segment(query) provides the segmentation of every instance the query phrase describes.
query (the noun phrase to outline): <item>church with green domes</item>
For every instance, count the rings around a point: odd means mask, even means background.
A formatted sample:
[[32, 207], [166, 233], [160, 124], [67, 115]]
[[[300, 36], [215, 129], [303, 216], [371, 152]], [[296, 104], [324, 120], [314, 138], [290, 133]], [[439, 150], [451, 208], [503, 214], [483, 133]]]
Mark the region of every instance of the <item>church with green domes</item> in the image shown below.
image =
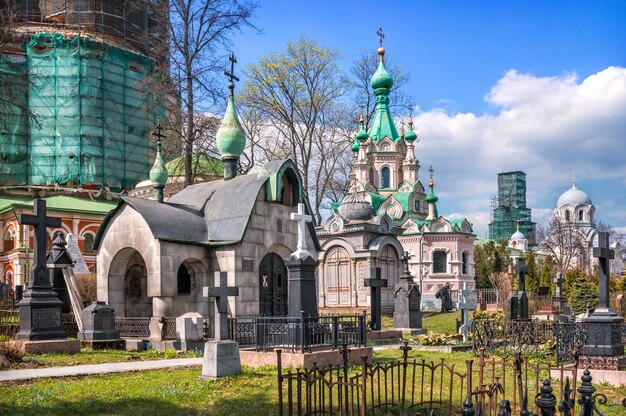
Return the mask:
[[468, 219], [448, 219], [438, 214], [432, 166], [427, 191], [419, 177], [420, 163], [415, 154], [416, 135], [412, 119], [408, 119], [408, 128], [399, 132], [389, 109], [389, 97], [393, 84], [393, 76], [386, 70], [384, 60], [385, 50], [381, 47], [378, 51], [380, 61], [370, 83], [376, 97], [375, 114], [367, 132], [362, 116], [352, 148], [355, 158], [348, 194], [333, 209], [333, 213], [317, 231], [322, 247], [320, 255], [319, 284], [320, 309], [325, 310], [348, 310], [369, 307], [369, 288], [364, 286], [364, 280], [375, 276], [376, 269], [381, 269], [381, 277], [388, 280], [382, 296], [383, 310], [393, 312], [394, 288], [403, 269], [403, 262], [408, 261], [410, 270], [422, 293], [422, 308], [435, 310], [440, 306], [434, 295], [445, 284], [450, 283], [453, 292], [463, 288], [465, 283], [469, 289], [474, 289], [473, 243], [476, 238]]

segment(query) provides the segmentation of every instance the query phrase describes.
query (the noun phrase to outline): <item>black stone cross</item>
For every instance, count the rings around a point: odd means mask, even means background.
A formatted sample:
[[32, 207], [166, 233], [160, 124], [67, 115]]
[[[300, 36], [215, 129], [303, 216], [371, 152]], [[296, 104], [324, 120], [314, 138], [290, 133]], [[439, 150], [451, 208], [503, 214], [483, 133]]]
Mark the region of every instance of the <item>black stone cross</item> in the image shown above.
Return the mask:
[[237, 63], [236, 57], [232, 51], [229, 57], [229, 62], [230, 60], [231, 64], [230, 72], [224, 70], [224, 74], [229, 77], [229, 85], [228, 87], [230, 91], [230, 94], [233, 95], [234, 87], [234, 80], [239, 81], [240, 81], [239, 78], [234, 75], [234, 64]]
[[614, 258], [614, 251], [609, 246], [609, 234], [606, 232], [598, 232], [598, 247], [593, 247], [593, 256], [598, 258], [599, 268], [599, 278], [598, 282], [599, 290], [599, 296], [598, 309], [607, 309], [609, 304], [609, 285], [610, 273], [609, 266], [610, 260]]
[[404, 254], [403, 258], [404, 262], [404, 269], [402, 275], [399, 277], [402, 279], [412, 280], [412, 277], [409, 266], [409, 262], [412, 257], [414, 257], [415, 256], [408, 251], [405, 251]]
[[215, 272], [216, 281], [219, 277], [219, 287], [215, 287], [205, 288], [206, 292], [205, 296], [215, 298], [216, 311], [217, 315], [215, 321], [215, 336], [217, 340], [225, 340], [229, 338], [228, 329], [228, 297], [238, 296], [239, 292], [238, 287], [228, 287], [227, 280], [227, 272]]
[[556, 284], [556, 297], [561, 297], [562, 295], [562, 282], [563, 284], [562, 273], [560, 272], [558, 272], [554, 281]]
[[364, 285], [371, 288], [370, 304], [371, 306], [371, 330], [381, 330], [381, 304], [382, 300], [381, 293], [381, 288], [387, 287], [389, 281], [381, 278], [381, 268], [376, 268], [375, 274], [376, 278], [370, 278], [364, 279]]
[[32, 272], [33, 279], [31, 285], [37, 287], [50, 285], [46, 268], [46, 255], [48, 235], [45, 227], [60, 227], [62, 223], [60, 218], [46, 217], [46, 201], [39, 198], [34, 201], [34, 215], [26, 214], [17, 214], [17, 222], [22, 225], [32, 225], [35, 233], [34, 246], [35, 257], [34, 268]]
[[526, 266], [525, 265], [525, 259], [523, 258], [518, 258], [518, 263], [516, 267], [516, 273], [517, 271], [519, 281], [518, 282], [518, 290], [521, 291], [525, 291], [525, 281], [526, 275], [529, 271], [528, 267]]

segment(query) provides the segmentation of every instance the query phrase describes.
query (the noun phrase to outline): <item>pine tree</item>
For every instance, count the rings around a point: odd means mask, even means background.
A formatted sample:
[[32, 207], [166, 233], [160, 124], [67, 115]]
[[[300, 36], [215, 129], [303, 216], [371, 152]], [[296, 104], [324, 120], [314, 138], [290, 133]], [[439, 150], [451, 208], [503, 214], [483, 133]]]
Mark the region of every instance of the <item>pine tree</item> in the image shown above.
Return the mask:
[[[552, 258], [549, 256], [544, 259], [544, 260], [540, 277], [539, 282], [540, 287], [545, 287], [552, 288], [552, 277], [553, 262]], [[551, 289], [551, 293], [554, 294], [553, 292]]]
[[580, 270], [575, 269], [575, 273], [568, 273], [570, 282], [568, 302], [572, 308], [573, 312], [576, 314], [585, 313], [588, 304], [590, 314], [598, 305], [598, 286], [592, 282], [589, 277]]
[[530, 295], [536, 296], [538, 292], [539, 282], [538, 266], [535, 260], [535, 255], [532, 250], [528, 255], [526, 260], [526, 264], [528, 268], [528, 273], [526, 279], [526, 288]]

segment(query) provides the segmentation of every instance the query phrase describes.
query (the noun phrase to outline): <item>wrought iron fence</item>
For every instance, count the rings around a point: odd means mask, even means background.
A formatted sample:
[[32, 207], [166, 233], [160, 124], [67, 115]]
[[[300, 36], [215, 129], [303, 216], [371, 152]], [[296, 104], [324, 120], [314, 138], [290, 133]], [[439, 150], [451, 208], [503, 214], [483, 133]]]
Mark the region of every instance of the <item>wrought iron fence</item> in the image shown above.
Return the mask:
[[330, 315], [315, 317], [265, 317], [229, 318], [229, 337], [239, 343], [240, 347], [253, 347], [259, 350], [266, 350], [276, 348], [304, 351], [317, 347], [329, 347], [337, 348], [342, 345], [366, 345], [366, 314], [341, 316]]
[[616, 414], [623, 414], [622, 406], [626, 407], [626, 398], [620, 403], [609, 400], [592, 386], [589, 372], [585, 371], [577, 390], [578, 373], [575, 367], [555, 367], [544, 364], [530, 363], [519, 354], [509, 359], [487, 358], [483, 353], [478, 360], [466, 360], [466, 366], [455, 366], [442, 360], [435, 362], [409, 356], [410, 347], [403, 343], [401, 361], [369, 364], [366, 357], [362, 357], [360, 366], [350, 366], [347, 359], [348, 353], [347, 346], [336, 354], [343, 354], [343, 365], [334, 367], [288, 370], [282, 368], [281, 351], [277, 349], [278, 377], [278, 415], [374, 415], [403, 414], [436, 416], [440, 415], [487, 416], [535, 415], [554, 416], [558, 412], [564, 416], [573, 416], [574, 412], [584, 416], [603, 415], [602, 411], [619, 409]]
[[476, 294], [477, 302], [483, 304], [481, 303], [488, 304], [498, 304], [500, 300], [499, 293], [497, 289], [476, 289]]
[[116, 330], [118, 330], [121, 338], [138, 338], [147, 339], [150, 335], [149, 325], [151, 318], [137, 317], [115, 317], [115, 324]]
[[528, 355], [536, 354], [540, 345], [548, 342], [554, 340], [554, 333], [553, 322], [545, 321], [506, 321], [486, 319], [475, 319], [472, 323], [472, 345], [475, 353], [482, 349], [492, 353], [498, 351], [512, 354], [518, 352]]
[[576, 363], [583, 361], [586, 366], [592, 364], [596, 367], [611, 369], [617, 366], [626, 364], [618, 362], [624, 354], [624, 346], [626, 342], [626, 324], [604, 324], [600, 326], [592, 323], [578, 322], [555, 323], [554, 327], [557, 363]]

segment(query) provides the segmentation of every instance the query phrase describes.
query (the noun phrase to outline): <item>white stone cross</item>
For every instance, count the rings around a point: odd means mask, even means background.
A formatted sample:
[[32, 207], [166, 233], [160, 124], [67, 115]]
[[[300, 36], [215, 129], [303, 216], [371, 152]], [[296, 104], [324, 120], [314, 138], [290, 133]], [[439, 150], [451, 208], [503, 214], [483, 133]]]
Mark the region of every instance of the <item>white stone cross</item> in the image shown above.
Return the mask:
[[290, 219], [298, 222], [298, 233], [297, 254], [305, 252], [307, 253], [306, 240], [306, 233], [305, 231], [306, 223], [312, 222], [312, 216], [306, 215], [305, 208], [305, 204], [299, 202], [298, 207], [298, 213], [291, 213]]

